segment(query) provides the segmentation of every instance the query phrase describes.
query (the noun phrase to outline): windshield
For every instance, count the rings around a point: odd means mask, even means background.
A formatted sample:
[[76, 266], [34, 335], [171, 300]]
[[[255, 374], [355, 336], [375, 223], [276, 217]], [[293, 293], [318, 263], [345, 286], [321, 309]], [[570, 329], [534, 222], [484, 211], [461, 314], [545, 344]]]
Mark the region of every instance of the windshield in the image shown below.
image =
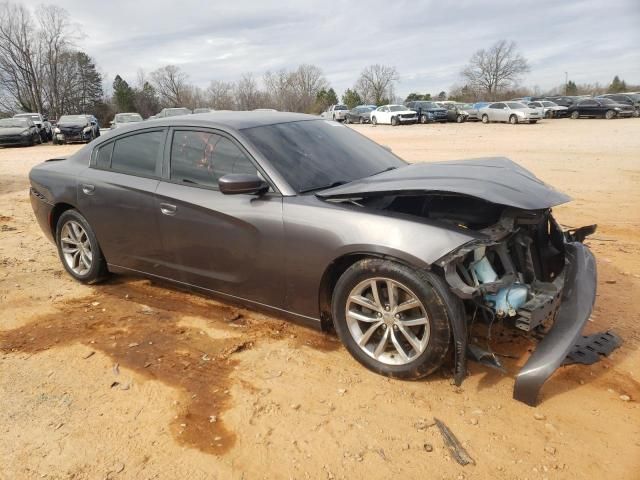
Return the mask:
[[86, 116], [82, 115], [66, 115], [59, 118], [58, 123], [61, 124], [66, 123], [75, 124], [84, 124], [88, 123], [88, 120]]
[[473, 107], [473, 105], [468, 103], [464, 103], [460, 104], [457, 104], [457, 107], [460, 109], [466, 110], [467, 109], [472, 109]]
[[403, 111], [407, 110], [407, 108], [403, 106], [399, 105], [390, 105], [389, 108], [389, 110], [393, 112], [396, 111]]
[[130, 113], [126, 114], [116, 114], [115, 119], [116, 123], [126, 123], [139, 122], [143, 121], [142, 117], [138, 114], [134, 113]]
[[510, 102], [506, 105], [511, 109], [523, 109], [528, 108], [527, 106], [521, 103], [515, 102]]
[[542, 105], [546, 107], [552, 107], [557, 106], [557, 104], [553, 102], [549, 101], [541, 101]]
[[0, 128], [26, 128], [30, 125], [26, 118], [8, 118], [0, 120]]
[[405, 166], [406, 163], [381, 146], [342, 124], [323, 120], [312, 120], [285, 123], [244, 129], [242, 133], [247, 137], [292, 187], [298, 193], [326, 188], [332, 185], [346, 183], [394, 168]]
[[166, 110], [166, 117], [175, 116], [188, 114], [192, 114], [190, 110], [186, 108], [172, 108]]
[[348, 110], [347, 106], [343, 105], [336, 105], [334, 108], [334, 110]]

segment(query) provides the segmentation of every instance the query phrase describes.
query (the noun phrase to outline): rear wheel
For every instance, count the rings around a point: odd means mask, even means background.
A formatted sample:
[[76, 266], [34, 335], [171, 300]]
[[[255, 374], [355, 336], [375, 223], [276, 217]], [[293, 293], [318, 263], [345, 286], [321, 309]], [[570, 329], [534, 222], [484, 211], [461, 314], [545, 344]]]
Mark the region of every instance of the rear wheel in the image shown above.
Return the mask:
[[359, 122], [361, 125], [365, 123], [364, 117], [362, 116], [359, 117]]
[[346, 116], [344, 120], [345, 125], [346, 124], [350, 124], [351, 122], [349, 116]]
[[605, 118], [607, 119], [611, 119], [615, 118], [616, 114], [617, 113], [613, 110], [607, 110], [605, 114]]
[[518, 122], [517, 116], [515, 115], [511, 115], [509, 118], [509, 123], [513, 125], [517, 124]]
[[333, 293], [332, 312], [337, 333], [345, 346], [354, 357], [367, 368], [379, 374], [406, 379], [414, 379], [428, 375], [441, 366], [448, 350], [451, 335], [450, 322], [454, 315], [464, 314], [460, 300], [453, 296], [441, 278], [430, 272], [418, 270], [388, 260], [376, 259], [365, 259], [351, 266], [340, 278]]
[[576, 110], [571, 113], [571, 118], [574, 119], [578, 119], [580, 116], [579, 112]]
[[106, 262], [94, 233], [88, 222], [78, 211], [72, 209], [64, 212], [59, 218], [56, 228], [56, 241], [59, 255], [64, 267], [73, 278], [83, 283], [95, 283], [104, 279], [108, 273]]
[[419, 120], [421, 124], [427, 124], [428, 122], [428, 116], [423, 114], [424, 115], [421, 115]]
[[456, 118], [456, 122], [459, 123], [463, 123], [464, 121], [465, 120], [463, 115], [458, 115]]
[[484, 114], [483, 116], [482, 114], [482, 123], [487, 124], [489, 123], [489, 119], [488, 115]]

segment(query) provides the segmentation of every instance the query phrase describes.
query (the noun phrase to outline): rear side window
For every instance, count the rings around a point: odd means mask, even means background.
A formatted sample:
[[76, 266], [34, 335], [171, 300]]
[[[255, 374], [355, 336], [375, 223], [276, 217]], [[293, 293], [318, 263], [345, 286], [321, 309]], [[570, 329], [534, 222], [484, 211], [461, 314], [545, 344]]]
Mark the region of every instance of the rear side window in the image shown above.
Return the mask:
[[111, 159], [114, 146], [114, 142], [109, 142], [99, 148], [96, 157], [96, 167], [102, 169], [107, 169], [111, 168]]
[[155, 131], [132, 135], [116, 140], [111, 157], [111, 169], [118, 172], [144, 176], [157, 176], [156, 169], [163, 144], [164, 138], [164, 131]]
[[171, 151], [170, 174], [172, 180], [182, 183], [214, 188], [218, 188], [218, 180], [225, 175], [235, 173], [258, 174], [257, 170], [251, 161], [237, 145], [227, 138], [213, 133], [200, 131], [176, 131], [173, 137]]

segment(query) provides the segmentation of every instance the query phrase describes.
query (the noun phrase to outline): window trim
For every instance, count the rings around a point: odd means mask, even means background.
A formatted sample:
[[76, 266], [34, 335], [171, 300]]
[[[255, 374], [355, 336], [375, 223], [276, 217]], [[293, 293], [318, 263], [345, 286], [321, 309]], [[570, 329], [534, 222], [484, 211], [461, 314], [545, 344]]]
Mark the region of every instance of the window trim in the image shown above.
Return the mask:
[[[164, 152], [166, 146], [167, 128], [165, 127], [157, 127], [152, 128], [136, 130], [119, 135], [106, 141], [102, 142], [94, 147], [91, 153], [91, 157], [89, 167], [98, 170], [116, 173], [136, 177], [153, 179], [158, 180], [162, 180], [162, 172]], [[162, 132], [164, 137], [161, 148], [156, 159], [155, 175], [146, 175], [138, 173], [126, 172], [116, 170], [111, 167], [113, 158], [113, 153], [115, 150], [115, 142], [131, 136], [147, 133], [152, 133], [154, 132]], [[109, 168], [104, 168], [97, 166], [97, 155], [99, 149], [111, 143], [114, 144]]]
[[227, 139], [233, 143], [247, 158], [253, 165], [265, 181], [270, 187], [268, 194], [276, 194], [281, 196], [282, 194], [275, 184], [256, 160], [242, 143], [232, 135], [225, 131], [209, 127], [179, 125], [169, 127], [165, 140], [164, 155], [162, 161], [162, 176], [160, 179], [165, 182], [192, 188], [196, 188], [220, 192], [219, 186], [211, 186], [186, 183], [171, 179], [171, 150], [175, 133], [180, 131], [199, 132], [214, 134]]

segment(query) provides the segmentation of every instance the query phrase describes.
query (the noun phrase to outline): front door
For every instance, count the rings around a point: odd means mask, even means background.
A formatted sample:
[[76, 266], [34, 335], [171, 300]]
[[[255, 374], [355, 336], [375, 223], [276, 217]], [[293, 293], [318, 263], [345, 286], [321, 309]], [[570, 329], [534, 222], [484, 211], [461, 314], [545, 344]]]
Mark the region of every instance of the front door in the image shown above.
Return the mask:
[[175, 129], [170, 132], [169, 150], [165, 155], [166, 173], [157, 190], [156, 209], [158, 213], [163, 249], [163, 266], [171, 272], [170, 276], [188, 284], [281, 308], [284, 300], [284, 282], [282, 241], [283, 237], [282, 198], [279, 193], [271, 192], [259, 196], [247, 194], [225, 195], [218, 190], [218, 179], [226, 174], [237, 173], [259, 174], [257, 167], [244, 149], [232, 138], [224, 133], [206, 129]]

